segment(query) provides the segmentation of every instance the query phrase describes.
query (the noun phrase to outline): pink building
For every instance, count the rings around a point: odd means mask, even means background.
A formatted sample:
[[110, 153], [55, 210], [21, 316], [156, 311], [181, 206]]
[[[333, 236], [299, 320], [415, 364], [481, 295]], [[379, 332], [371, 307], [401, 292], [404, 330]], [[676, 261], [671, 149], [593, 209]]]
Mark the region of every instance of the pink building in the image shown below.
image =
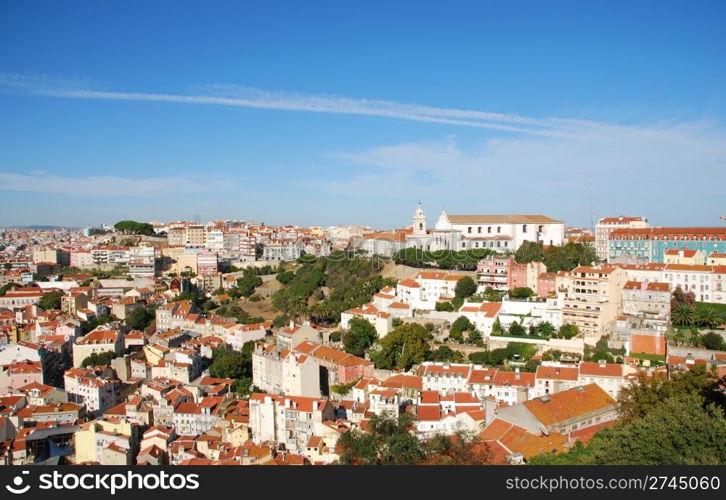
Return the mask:
[[510, 290], [515, 288], [526, 287], [528, 286], [527, 273], [527, 264], [517, 264], [512, 258], [512, 262], [509, 274], [508, 286]]
[[555, 295], [556, 291], [556, 273], [543, 273], [538, 276], [537, 281], [536, 293], [539, 297], [546, 298]]
[[[486, 289], [490, 287], [494, 290], [508, 290], [510, 282], [510, 275], [515, 262], [513, 258], [490, 256], [481, 260], [477, 265], [478, 282], [481, 287]], [[526, 272], [525, 274], [525, 282], [526, 280]]]
[[11, 363], [1, 368], [0, 375], [0, 388], [7, 388], [16, 389], [32, 383], [43, 384], [42, 362], [36, 361], [23, 360]]
[[495, 290], [508, 290], [527, 287], [533, 289], [536, 287], [535, 280], [539, 273], [546, 270], [544, 264], [536, 262], [525, 264], [520, 264], [510, 257], [503, 257], [491, 256], [479, 261], [477, 268], [479, 284], [484, 289], [490, 287]]

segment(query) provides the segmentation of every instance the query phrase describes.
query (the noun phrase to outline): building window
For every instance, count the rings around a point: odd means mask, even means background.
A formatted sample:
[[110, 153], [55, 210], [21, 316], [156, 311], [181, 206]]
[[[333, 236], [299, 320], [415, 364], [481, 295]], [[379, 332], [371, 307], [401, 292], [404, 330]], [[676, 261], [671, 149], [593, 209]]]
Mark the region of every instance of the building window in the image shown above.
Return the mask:
[[522, 232], [525, 233], [527, 232], [527, 226], [526, 224], [522, 226]]
[[470, 225], [468, 228], [468, 233], [472, 233], [472, 228]]
[[498, 226], [497, 229], [497, 233], [501, 233], [501, 226]]

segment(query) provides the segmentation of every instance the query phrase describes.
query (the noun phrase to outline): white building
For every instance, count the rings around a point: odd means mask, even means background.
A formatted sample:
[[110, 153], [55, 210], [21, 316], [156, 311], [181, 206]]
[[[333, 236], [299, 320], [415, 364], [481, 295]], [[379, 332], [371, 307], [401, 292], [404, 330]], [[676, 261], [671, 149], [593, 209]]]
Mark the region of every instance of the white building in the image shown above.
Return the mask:
[[321, 397], [320, 385], [320, 365], [314, 357], [288, 350], [280, 350], [272, 346], [263, 346], [258, 344], [252, 356], [253, 376], [253, 384], [266, 392], [273, 394], [287, 394], [293, 396], [313, 397], [317, 398]]
[[564, 222], [541, 215], [451, 215], [442, 210], [432, 231], [427, 228], [425, 213], [419, 204], [413, 218], [412, 233], [406, 236], [406, 247], [410, 247], [433, 251], [446, 249], [456, 251], [468, 249], [485, 248], [501, 252], [516, 251], [523, 242], [528, 241], [537, 242], [546, 245], [561, 245], [564, 241]]
[[65, 372], [64, 383], [69, 402], [84, 405], [89, 413], [95, 416], [100, 415], [104, 411], [118, 404], [121, 400], [121, 381], [115, 378], [109, 368], [102, 372], [91, 369], [81, 369], [75, 368]]
[[325, 399], [289, 396], [278, 396], [256, 393], [249, 398], [249, 428], [254, 442], [259, 444], [268, 441], [273, 441], [284, 445], [286, 450], [291, 453], [300, 454], [306, 451], [307, 446], [312, 436], [321, 434], [324, 421], [335, 421], [335, 411], [331, 402]]
[[595, 231], [596, 249], [597, 258], [604, 261], [608, 259], [609, 255], [610, 237], [611, 232], [616, 229], [629, 228], [645, 228], [649, 227], [647, 218], [641, 217], [632, 217], [620, 216], [618, 217], [609, 217], [601, 218], [596, 225]]

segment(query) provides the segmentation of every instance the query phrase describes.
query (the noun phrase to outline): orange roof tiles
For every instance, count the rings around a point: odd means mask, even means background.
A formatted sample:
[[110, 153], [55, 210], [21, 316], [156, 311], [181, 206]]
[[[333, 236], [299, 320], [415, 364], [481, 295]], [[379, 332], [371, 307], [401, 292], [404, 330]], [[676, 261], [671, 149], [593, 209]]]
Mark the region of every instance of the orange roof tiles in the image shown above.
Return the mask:
[[615, 400], [596, 384], [589, 384], [583, 387], [578, 387], [549, 395], [545, 398], [537, 398], [521, 403], [543, 424], [548, 426], [615, 405]]
[[537, 379], [546, 379], [569, 380], [577, 381], [578, 377], [578, 369], [573, 367], [545, 366], [541, 365], [537, 367], [536, 376]]

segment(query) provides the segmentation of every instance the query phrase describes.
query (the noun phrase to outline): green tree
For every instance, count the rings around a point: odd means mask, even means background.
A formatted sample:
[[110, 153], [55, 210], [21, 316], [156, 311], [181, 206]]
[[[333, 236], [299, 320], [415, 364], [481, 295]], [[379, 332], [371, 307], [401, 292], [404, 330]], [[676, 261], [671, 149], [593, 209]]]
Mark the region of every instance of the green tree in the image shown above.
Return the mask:
[[338, 445], [340, 449], [340, 463], [346, 465], [412, 465], [421, 462], [425, 456], [418, 439], [409, 431], [413, 424], [413, 419], [410, 414], [404, 413], [396, 419], [386, 416], [372, 416], [369, 422], [368, 430], [355, 429], [341, 435], [338, 441]]
[[528, 372], [533, 373], [537, 371], [537, 367], [540, 366], [541, 362], [540, 360], [531, 359], [527, 361], [522, 369], [523, 372]]
[[252, 374], [252, 354], [255, 347], [255, 343], [251, 341], [244, 344], [242, 351], [237, 351], [220, 348], [213, 350], [212, 362], [209, 368], [210, 375], [214, 377], [236, 379], [246, 378], [251, 378]]
[[717, 350], [725, 350], [724, 348], [726, 346], [723, 339], [720, 334], [713, 332], [709, 332], [702, 336], [702, 342], [704, 346], [708, 349]]
[[61, 298], [63, 295], [63, 291], [54, 291], [43, 294], [39, 300], [38, 305], [41, 309], [46, 310], [56, 310], [60, 309], [61, 305]]
[[479, 352], [475, 352], [468, 355], [469, 362], [476, 364], [485, 365], [490, 364], [490, 356], [488, 351], [481, 351]]
[[349, 328], [342, 338], [345, 351], [356, 356], [363, 357], [366, 351], [375, 341], [377, 337], [377, 333], [374, 327], [366, 319], [360, 318], [352, 318], [349, 323]]
[[722, 320], [715, 308], [707, 306], [702, 307], [697, 307], [695, 314], [695, 322], [701, 326], [707, 328], [715, 328], [721, 324]]
[[379, 340], [380, 350], [370, 352], [370, 358], [379, 369], [398, 369], [409, 370], [414, 364], [418, 364], [426, 360], [430, 352], [429, 342], [433, 337], [421, 324], [407, 323], [389, 332], [386, 336]]
[[477, 285], [471, 277], [466, 276], [460, 279], [457, 283], [455, 287], [455, 298], [467, 298], [476, 293]]
[[290, 283], [295, 277], [295, 273], [291, 271], [283, 271], [279, 273], [276, 276], [277, 281], [284, 285], [286, 285]]
[[247, 297], [251, 296], [256, 288], [262, 284], [262, 279], [255, 275], [247, 275], [237, 280], [237, 288], [242, 296]]
[[543, 262], [544, 258], [544, 249], [542, 245], [538, 243], [529, 241], [525, 241], [520, 246], [515, 253], [515, 259], [517, 263]]
[[288, 325], [290, 321], [290, 318], [286, 315], [282, 314], [277, 316], [273, 319], [273, 327], [275, 328], [279, 328], [284, 327]]
[[512, 335], [517, 336], [521, 336], [526, 335], [527, 332], [525, 328], [519, 323], [515, 321], [513, 321], [510, 326], [509, 329], [509, 334]]
[[552, 336], [556, 333], [556, 329], [552, 323], [546, 321], [537, 325], [535, 330], [536, 334], [542, 337], [548, 338]]
[[563, 324], [560, 328], [558, 334], [558, 338], [570, 339], [574, 337], [579, 334], [579, 329], [577, 325], [571, 324]]
[[450, 362], [454, 363], [459, 362], [463, 362], [464, 358], [462, 353], [458, 351], [453, 350], [449, 347], [444, 345], [433, 351], [431, 351], [427, 359], [428, 361], [445, 362]]
[[463, 332], [473, 330], [474, 326], [467, 317], [463, 316], [459, 316], [453, 323], [450, 329], [450, 336], [453, 337], [459, 341], [463, 341]]
[[663, 401], [659, 401], [647, 415], [626, 425], [604, 430], [597, 434], [589, 446], [593, 464], [599, 465], [703, 465], [726, 464], [726, 420], [722, 411], [711, 405], [702, 408], [703, 399], [696, 394], [680, 394]]
[[0, 287], [0, 297], [4, 296], [8, 290], [10, 290], [14, 287], [20, 286], [13, 282], [10, 282]]
[[693, 308], [685, 304], [682, 304], [673, 309], [671, 317], [672, 323], [675, 325], [688, 325], [693, 324], [695, 317]]
[[132, 329], [139, 330], [145, 330], [155, 318], [154, 313], [143, 306], [139, 306], [130, 312], [126, 318], [126, 322]]
[[657, 376], [648, 378], [642, 376], [638, 379], [638, 383], [631, 384], [621, 390], [617, 403], [618, 412], [623, 422], [630, 422], [651, 413], [658, 402], [680, 395], [697, 394], [704, 400], [704, 405], [713, 403], [723, 410], [726, 406], [726, 398], [723, 392], [725, 381], [720, 380], [703, 365], [694, 365], [690, 370], [674, 373], [670, 379]]
[[82, 360], [81, 365], [84, 368], [90, 366], [104, 366], [110, 364], [111, 360], [115, 358], [115, 353], [112, 351], [106, 351], [108, 352], [97, 353], [93, 353], [88, 356]]
[[424, 450], [426, 458], [422, 465], [486, 465], [492, 463], [493, 457], [489, 445], [481, 440], [481, 438], [472, 432], [459, 429], [452, 435], [437, 434], [427, 440], [424, 445]]
[[438, 311], [449, 312], [453, 312], [454, 308], [451, 302], [437, 302], [435, 305], [435, 310]]
[[130, 220], [118, 221], [114, 226], [114, 229], [118, 232], [123, 232], [129, 234], [137, 234], [151, 236], [155, 235], [153, 228], [154, 227], [147, 223], [142, 223]]
[[249, 377], [242, 377], [235, 380], [234, 381], [231, 387], [232, 392], [238, 397], [243, 399], [247, 399], [252, 392], [252, 379]]
[[457, 343], [463, 343], [464, 339], [464, 336], [461, 330], [456, 330], [452, 328], [449, 333], [449, 339]]
[[536, 293], [527, 287], [517, 287], [513, 289], [509, 292], [510, 298], [515, 299], [527, 299]]
[[473, 330], [469, 330], [469, 334], [467, 340], [469, 343], [477, 345], [481, 344], [483, 341], [483, 339], [479, 331], [475, 329], [471, 329]]
[[492, 330], [492, 334], [495, 335], [502, 335], [504, 332], [504, 330], [498, 317], [497, 317], [493, 325]]

